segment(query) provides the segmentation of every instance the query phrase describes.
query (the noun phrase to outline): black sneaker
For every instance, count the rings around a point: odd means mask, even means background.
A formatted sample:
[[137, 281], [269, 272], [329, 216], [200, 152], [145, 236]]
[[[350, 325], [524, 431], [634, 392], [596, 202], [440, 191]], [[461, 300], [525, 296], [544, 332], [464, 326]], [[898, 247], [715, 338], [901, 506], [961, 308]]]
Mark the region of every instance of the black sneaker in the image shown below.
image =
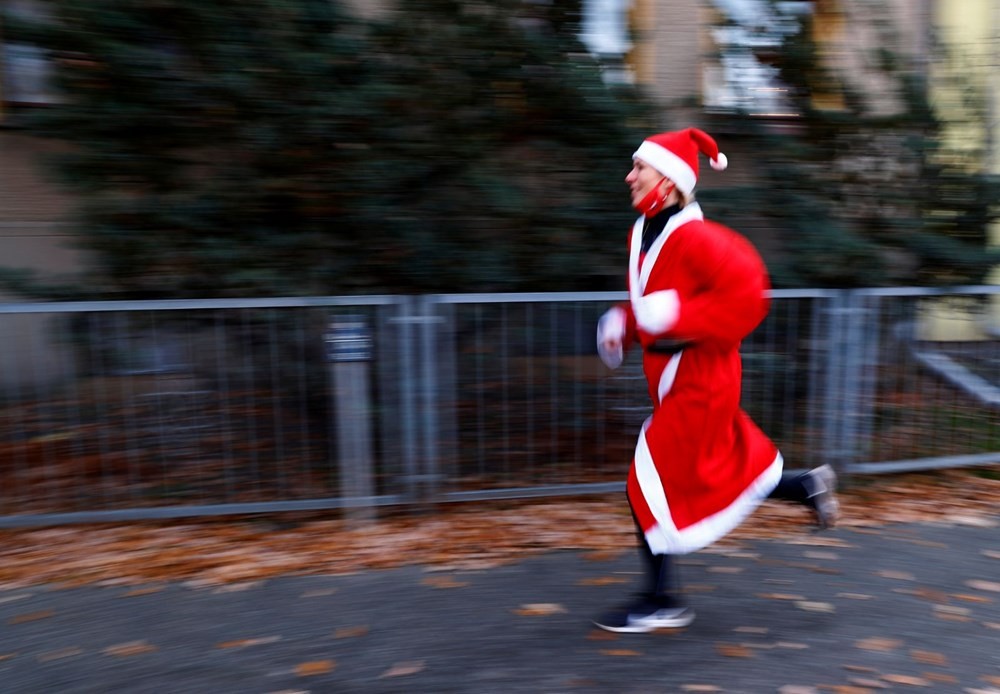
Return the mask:
[[627, 605], [612, 611], [593, 621], [596, 626], [607, 631], [622, 633], [645, 633], [660, 629], [685, 627], [692, 623], [695, 617], [694, 611], [690, 608], [682, 605], [666, 606], [647, 597], [642, 597]]
[[815, 512], [817, 523], [823, 529], [834, 527], [839, 517], [839, 503], [836, 496], [837, 475], [830, 465], [825, 464], [806, 473], [804, 482], [808, 491], [809, 504]]

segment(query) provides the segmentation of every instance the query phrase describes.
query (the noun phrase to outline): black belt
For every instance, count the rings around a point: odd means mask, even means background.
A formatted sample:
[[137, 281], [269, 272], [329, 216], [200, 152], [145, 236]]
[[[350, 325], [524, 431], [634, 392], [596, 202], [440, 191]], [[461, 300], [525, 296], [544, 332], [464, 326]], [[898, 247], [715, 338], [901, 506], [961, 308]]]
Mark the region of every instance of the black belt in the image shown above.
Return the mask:
[[686, 341], [663, 338], [655, 341], [651, 344], [644, 348], [646, 351], [658, 354], [675, 354], [683, 350], [693, 343]]

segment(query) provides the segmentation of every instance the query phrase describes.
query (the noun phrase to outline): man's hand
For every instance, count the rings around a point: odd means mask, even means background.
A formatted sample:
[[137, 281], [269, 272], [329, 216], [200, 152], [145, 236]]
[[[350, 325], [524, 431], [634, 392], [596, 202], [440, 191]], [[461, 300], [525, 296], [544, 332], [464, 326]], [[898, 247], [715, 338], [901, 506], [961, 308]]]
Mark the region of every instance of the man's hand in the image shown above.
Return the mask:
[[623, 339], [625, 332], [625, 313], [620, 307], [614, 307], [605, 313], [598, 322], [597, 331], [597, 348], [599, 356], [605, 365], [613, 369], [619, 367], [623, 361], [624, 353]]

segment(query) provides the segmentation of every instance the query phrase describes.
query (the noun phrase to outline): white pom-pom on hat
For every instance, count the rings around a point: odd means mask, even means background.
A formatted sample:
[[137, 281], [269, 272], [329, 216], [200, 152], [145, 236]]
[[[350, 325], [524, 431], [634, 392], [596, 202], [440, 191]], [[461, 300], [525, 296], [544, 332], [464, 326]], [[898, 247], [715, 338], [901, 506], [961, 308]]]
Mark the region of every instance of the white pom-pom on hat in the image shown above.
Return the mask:
[[667, 132], [651, 136], [642, 143], [632, 156], [643, 160], [665, 176], [671, 179], [682, 193], [689, 196], [696, 185], [698, 178], [698, 153], [708, 156], [712, 168], [720, 172], [728, 167], [728, 159], [719, 149], [715, 140], [708, 134], [698, 128], [688, 128], [683, 130]]

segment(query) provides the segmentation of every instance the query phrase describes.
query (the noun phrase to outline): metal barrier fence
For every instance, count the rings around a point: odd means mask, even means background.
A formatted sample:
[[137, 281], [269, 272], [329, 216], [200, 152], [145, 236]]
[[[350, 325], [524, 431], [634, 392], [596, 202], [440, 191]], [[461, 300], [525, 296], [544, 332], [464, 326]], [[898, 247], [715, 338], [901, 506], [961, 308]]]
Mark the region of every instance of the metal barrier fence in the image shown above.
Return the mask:
[[[650, 407], [637, 353], [617, 371], [606, 370], [594, 353], [596, 319], [623, 293], [568, 293], [297, 298], [293, 299], [0, 304], [0, 526], [340, 508], [363, 516], [379, 505], [603, 492], [622, 489], [636, 434]], [[829, 462], [846, 472], [865, 473], [988, 463], [1000, 460], [998, 345], [991, 330], [994, 286], [943, 290], [773, 291], [771, 315], [744, 343], [744, 408], [778, 444], [791, 467]]]
[[838, 333], [842, 342], [842, 427], [839, 439], [845, 443], [842, 468], [848, 472], [866, 474], [1000, 463], [1000, 302], [1000, 286], [979, 286], [942, 289], [906, 288], [858, 290], [847, 295], [846, 323]]

